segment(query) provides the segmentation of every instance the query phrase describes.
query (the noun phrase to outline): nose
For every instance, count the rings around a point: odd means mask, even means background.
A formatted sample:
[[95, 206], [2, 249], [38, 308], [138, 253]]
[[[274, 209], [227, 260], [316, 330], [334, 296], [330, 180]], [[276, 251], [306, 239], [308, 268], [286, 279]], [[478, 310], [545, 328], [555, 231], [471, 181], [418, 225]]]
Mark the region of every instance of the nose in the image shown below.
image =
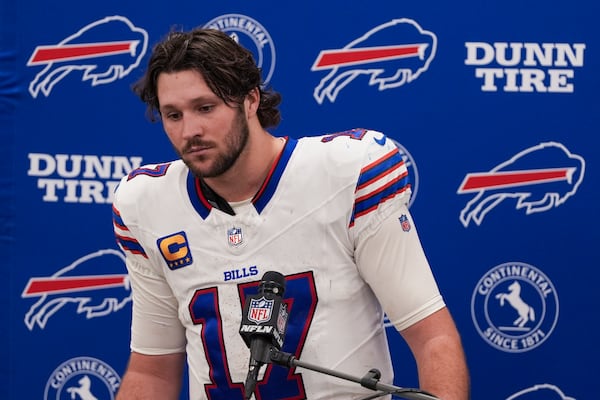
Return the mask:
[[201, 118], [193, 114], [188, 113], [183, 115], [181, 123], [181, 128], [182, 138], [189, 139], [196, 136], [202, 136], [204, 131], [202, 125]]

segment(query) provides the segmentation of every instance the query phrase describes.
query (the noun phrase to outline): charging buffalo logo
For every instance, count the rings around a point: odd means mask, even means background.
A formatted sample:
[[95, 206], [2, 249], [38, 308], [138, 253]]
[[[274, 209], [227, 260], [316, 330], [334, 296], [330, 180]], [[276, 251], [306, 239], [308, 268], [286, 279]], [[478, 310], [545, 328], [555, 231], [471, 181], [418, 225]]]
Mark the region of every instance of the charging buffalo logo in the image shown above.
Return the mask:
[[557, 294], [553, 284], [544, 273], [534, 266], [518, 262], [512, 262], [496, 266], [486, 273], [477, 284], [472, 296], [471, 307], [472, 318], [481, 337], [493, 347], [506, 352], [516, 353], [528, 351], [542, 344], [552, 332], [557, 322], [559, 310]]
[[431, 32], [423, 30], [414, 20], [404, 18], [393, 20], [372, 29], [340, 49], [324, 50], [320, 52], [311, 69], [313, 71], [331, 70], [314, 90], [313, 97], [321, 105], [326, 97], [331, 102], [335, 101], [340, 91], [353, 80], [361, 75], [369, 77], [368, 84], [372, 86], [377, 86], [379, 91], [396, 88], [413, 81], [419, 77], [421, 73], [427, 70], [436, 53], [437, 37]]
[[461, 194], [477, 193], [475, 197], [469, 201], [460, 214], [460, 220], [465, 228], [472, 222], [480, 226], [484, 217], [502, 201], [508, 199], [516, 199], [516, 210], [524, 209], [527, 215], [535, 213], [547, 211], [564, 203], [576, 193], [583, 179], [585, 171], [585, 161], [581, 156], [571, 153], [564, 145], [554, 142], [546, 142], [524, 150], [493, 168], [488, 172], [468, 173], [456, 193]]
[[124, 255], [118, 251], [110, 249], [106, 249], [89, 254], [76, 260], [68, 266], [61, 269], [50, 277], [36, 277], [29, 280], [22, 294], [23, 298], [40, 297], [29, 309], [25, 316], [24, 322], [28, 329], [32, 331], [36, 324], [39, 328], [44, 329], [49, 319], [61, 309], [69, 305], [76, 305], [76, 313], [85, 315], [87, 319], [104, 316], [119, 310], [131, 301], [131, 292], [127, 274], [122, 273], [106, 274], [99, 274], [99, 272], [114, 271], [126, 271]]
[[87, 25], [74, 34], [69, 36], [55, 45], [42, 45], [35, 48], [27, 64], [29, 66], [45, 66], [29, 84], [29, 91], [32, 97], [36, 98], [40, 92], [45, 96], [49, 96], [55, 85], [72, 72], [77, 71], [82, 73], [82, 81], [90, 81], [92, 87], [113, 82], [126, 76], [138, 66], [147, 49], [148, 35], [146, 31], [133, 25], [127, 18], [120, 16], [110, 16]]

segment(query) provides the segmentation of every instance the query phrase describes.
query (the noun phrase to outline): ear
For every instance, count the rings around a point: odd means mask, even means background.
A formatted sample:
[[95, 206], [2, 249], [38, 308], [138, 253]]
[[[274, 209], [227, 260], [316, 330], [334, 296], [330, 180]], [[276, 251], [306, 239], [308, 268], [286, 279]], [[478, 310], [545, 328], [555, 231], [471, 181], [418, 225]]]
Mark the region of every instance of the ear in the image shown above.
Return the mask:
[[260, 91], [258, 87], [256, 87], [249, 92], [246, 96], [244, 103], [246, 114], [248, 117], [256, 115], [260, 102]]

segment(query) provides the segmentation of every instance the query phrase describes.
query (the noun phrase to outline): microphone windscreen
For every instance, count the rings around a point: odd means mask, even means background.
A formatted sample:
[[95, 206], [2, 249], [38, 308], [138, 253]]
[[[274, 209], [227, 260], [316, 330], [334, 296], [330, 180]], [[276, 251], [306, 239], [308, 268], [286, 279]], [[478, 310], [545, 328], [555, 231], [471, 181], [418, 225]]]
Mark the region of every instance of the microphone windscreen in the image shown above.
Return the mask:
[[274, 271], [266, 271], [262, 278], [262, 281], [267, 282], [274, 282], [282, 286], [285, 286], [285, 278], [281, 273]]

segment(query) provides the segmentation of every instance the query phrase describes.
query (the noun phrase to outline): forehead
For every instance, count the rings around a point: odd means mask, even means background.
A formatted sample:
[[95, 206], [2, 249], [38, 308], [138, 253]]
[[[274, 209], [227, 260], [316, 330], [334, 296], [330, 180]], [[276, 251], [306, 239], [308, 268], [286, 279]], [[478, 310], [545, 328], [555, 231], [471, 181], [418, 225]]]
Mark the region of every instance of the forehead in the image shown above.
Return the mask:
[[208, 86], [201, 73], [195, 70], [185, 70], [173, 72], [164, 72], [160, 74], [157, 79], [157, 93], [159, 104], [163, 107], [169, 105], [177, 105], [202, 98], [209, 98], [213, 99], [217, 97]]

